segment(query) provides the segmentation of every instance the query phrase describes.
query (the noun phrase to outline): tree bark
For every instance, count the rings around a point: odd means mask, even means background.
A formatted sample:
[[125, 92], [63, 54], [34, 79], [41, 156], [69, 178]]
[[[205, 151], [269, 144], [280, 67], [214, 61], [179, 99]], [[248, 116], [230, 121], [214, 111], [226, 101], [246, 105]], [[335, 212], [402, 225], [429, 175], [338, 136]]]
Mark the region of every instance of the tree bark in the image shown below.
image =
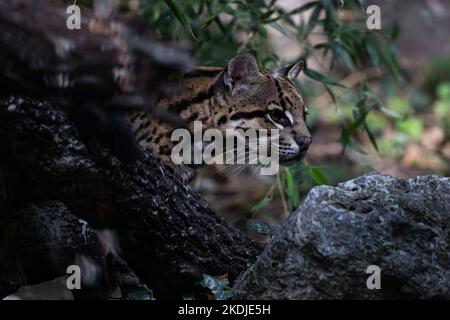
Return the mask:
[[[138, 278], [123, 259], [119, 256], [110, 233], [106, 232], [98, 232], [90, 227], [88, 223], [74, 215], [59, 201], [46, 201], [25, 206], [17, 212], [2, 217], [1, 230], [3, 235], [2, 244], [3, 249], [0, 254], [0, 258], [2, 269], [0, 273], [0, 298], [5, 296], [28, 284], [40, 283], [44, 279], [60, 278], [62, 274], [66, 277], [73, 275], [74, 270], [67, 271], [69, 266], [76, 265], [81, 269], [81, 287], [69, 295], [84, 299], [101, 298], [108, 298], [113, 290], [119, 286], [124, 299], [139, 296], [151, 298], [152, 293]], [[48, 292], [39, 290], [39, 286], [28, 289], [25, 297], [36, 299], [46, 299]], [[64, 295], [60, 292], [59, 299]], [[68, 292], [68, 288], [62, 291]], [[54, 296], [59, 297], [57, 292]]]
[[[229, 226], [221, 217], [217, 215], [199, 195], [192, 192], [152, 157], [125, 166], [112, 157], [108, 157], [108, 163], [100, 165], [93, 160], [81, 141], [73, 124], [59, 107], [47, 101], [38, 101], [31, 99], [9, 98], [0, 101], [0, 167], [7, 192], [6, 211], [12, 212], [26, 203], [53, 200], [63, 203], [71, 214], [87, 221], [94, 229], [112, 229], [119, 237], [120, 255], [144, 283], [155, 292], [155, 298], [179, 298], [182, 293], [195, 293], [198, 289], [195, 284], [204, 273], [212, 275], [228, 274], [232, 280], [254, 262], [262, 247], [237, 230]], [[32, 251], [35, 244], [30, 244]]]

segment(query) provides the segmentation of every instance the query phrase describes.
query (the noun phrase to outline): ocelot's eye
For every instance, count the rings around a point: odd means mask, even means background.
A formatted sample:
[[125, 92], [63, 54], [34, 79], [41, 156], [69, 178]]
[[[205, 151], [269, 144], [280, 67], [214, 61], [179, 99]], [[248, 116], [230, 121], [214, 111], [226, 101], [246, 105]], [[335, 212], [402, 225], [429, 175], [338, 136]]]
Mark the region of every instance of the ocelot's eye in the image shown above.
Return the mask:
[[290, 125], [290, 122], [284, 112], [278, 109], [273, 109], [268, 112], [269, 117], [275, 122], [283, 126], [284, 127], [286, 127]]

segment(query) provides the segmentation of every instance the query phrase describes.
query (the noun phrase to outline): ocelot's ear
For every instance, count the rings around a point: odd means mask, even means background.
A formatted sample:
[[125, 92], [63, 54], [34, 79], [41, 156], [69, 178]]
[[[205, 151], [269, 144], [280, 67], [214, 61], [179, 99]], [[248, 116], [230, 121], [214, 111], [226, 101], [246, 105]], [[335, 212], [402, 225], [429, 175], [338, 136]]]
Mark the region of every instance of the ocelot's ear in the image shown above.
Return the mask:
[[224, 74], [224, 81], [228, 88], [233, 91], [234, 87], [242, 84], [246, 85], [250, 83], [255, 80], [259, 77], [259, 69], [255, 58], [251, 54], [243, 53], [238, 55], [229, 61], [228, 65], [227, 70]]
[[273, 75], [275, 76], [279, 76], [284, 77], [292, 81], [296, 79], [304, 68], [305, 64], [305, 62], [303, 59], [291, 65], [277, 69], [273, 71]]

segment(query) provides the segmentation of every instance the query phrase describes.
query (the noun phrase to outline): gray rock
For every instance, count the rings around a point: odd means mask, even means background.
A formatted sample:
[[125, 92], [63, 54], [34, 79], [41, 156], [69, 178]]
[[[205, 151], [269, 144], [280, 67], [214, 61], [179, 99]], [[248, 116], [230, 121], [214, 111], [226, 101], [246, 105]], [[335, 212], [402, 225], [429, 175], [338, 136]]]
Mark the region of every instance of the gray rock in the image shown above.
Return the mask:
[[[289, 217], [282, 230], [267, 246], [257, 262], [237, 279], [233, 289], [235, 298], [240, 299], [427, 299], [435, 298], [450, 299], [450, 178], [434, 176], [424, 176], [409, 180], [400, 179], [384, 174], [370, 174], [340, 184], [336, 187], [322, 186], [313, 188], [296, 212]], [[368, 289], [367, 282], [372, 273], [365, 273], [371, 264], [380, 267], [381, 289]]]

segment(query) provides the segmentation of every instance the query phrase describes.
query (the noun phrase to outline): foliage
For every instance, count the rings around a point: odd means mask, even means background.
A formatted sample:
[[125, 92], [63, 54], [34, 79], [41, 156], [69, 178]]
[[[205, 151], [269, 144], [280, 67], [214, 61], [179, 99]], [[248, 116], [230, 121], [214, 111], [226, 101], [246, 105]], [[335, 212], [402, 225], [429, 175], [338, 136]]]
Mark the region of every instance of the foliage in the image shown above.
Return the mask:
[[[177, 40], [191, 41], [194, 46], [194, 52], [200, 64], [210, 64], [223, 65], [239, 51], [245, 50], [254, 54], [262, 65], [268, 66], [278, 63], [278, 58], [270, 44], [270, 33], [271, 29], [282, 33], [293, 41], [301, 44], [304, 48], [302, 56], [307, 58], [319, 56], [323, 59], [328, 53], [332, 54], [331, 67], [338, 61], [345, 65], [351, 72], [361, 68], [364, 58], [369, 57], [375, 67], [384, 64], [394, 73], [398, 74], [398, 66], [394, 48], [389, 40], [397, 33], [395, 28], [385, 33], [378, 31], [371, 31], [366, 28], [365, 5], [355, 1], [345, 1], [345, 9], [355, 13], [358, 17], [350, 22], [341, 20], [341, 8], [332, 0], [310, 1], [288, 12], [273, 0], [195, 0], [191, 1], [169, 0], [141, 0], [142, 14], [158, 33]], [[305, 73], [311, 78], [332, 86], [340, 84], [315, 70], [309, 69]], [[311, 37], [319, 35], [326, 40], [313, 45]]]
[[277, 225], [271, 226], [267, 224], [259, 222], [251, 222], [250, 224], [249, 222], [249, 227], [253, 229], [259, 234], [266, 235], [272, 237], [273, 237], [281, 232], [282, 227], [281, 225]]
[[442, 128], [443, 128], [446, 138], [450, 140], [450, 82], [440, 84], [437, 88], [437, 93], [438, 99], [435, 103], [435, 108], [434, 108], [436, 116], [439, 120]]
[[[320, 84], [335, 105], [340, 105], [351, 113], [352, 120], [344, 124], [340, 140], [343, 146], [363, 150], [353, 138], [361, 131], [365, 133], [375, 148], [379, 150], [375, 128], [368, 124], [367, 118], [375, 109], [381, 120], [388, 118], [392, 119], [399, 116], [396, 111], [388, 109], [384, 104], [373, 92], [364, 77], [364, 73], [367, 69], [384, 70], [397, 82], [401, 79], [396, 50], [391, 39], [396, 37], [398, 30], [395, 25], [379, 30], [368, 30], [366, 26], [366, 1], [350, 0], [345, 1], [325, 0], [311, 0], [291, 10], [285, 10], [277, 0], [197, 0], [190, 1], [171, 0], [141, 0], [141, 10], [144, 17], [158, 34], [172, 39], [192, 42], [194, 54], [200, 64], [209, 65], [223, 65], [239, 51], [248, 51], [255, 55], [260, 64], [269, 68], [282, 63], [271, 45], [270, 34], [277, 31], [302, 47], [301, 57], [313, 63], [307, 64], [304, 73], [310, 80]], [[320, 168], [314, 167], [305, 168], [297, 166], [283, 171], [275, 183], [278, 187], [286, 211], [291, 211], [297, 207], [300, 202], [300, 182], [308, 175], [313, 184], [328, 184], [327, 176]], [[360, 80], [351, 90], [356, 100], [355, 104], [339, 103], [336, 91], [343, 92], [350, 91], [342, 82], [332, 78], [329, 74], [335, 67], [350, 74], [360, 73]], [[418, 133], [418, 124], [409, 120], [405, 120], [397, 126], [408, 135], [416, 137]], [[252, 208], [256, 211], [266, 207], [272, 198], [273, 187], [271, 192]], [[310, 97], [303, 91], [307, 103]]]
[[232, 294], [228, 279], [225, 277], [214, 277], [210, 275], [203, 274], [203, 278], [199, 284], [204, 287], [210, 290], [216, 300], [227, 300], [232, 298]]

